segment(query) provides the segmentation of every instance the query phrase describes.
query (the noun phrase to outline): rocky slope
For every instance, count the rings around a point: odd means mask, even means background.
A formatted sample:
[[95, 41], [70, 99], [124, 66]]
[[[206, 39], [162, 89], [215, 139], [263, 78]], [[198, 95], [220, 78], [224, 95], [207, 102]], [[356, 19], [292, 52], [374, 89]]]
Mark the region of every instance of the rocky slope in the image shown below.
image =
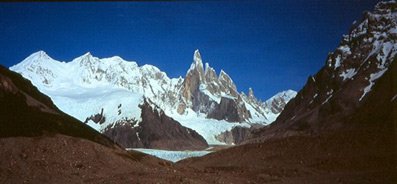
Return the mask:
[[[329, 54], [324, 67], [316, 74], [309, 77], [306, 84], [296, 97], [290, 101], [275, 123], [259, 134], [267, 137], [300, 134], [317, 134], [325, 131], [336, 130], [353, 124], [351, 117], [361, 110], [365, 106], [372, 103], [369, 99], [372, 95], [376, 84], [386, 73], [390, 71], [394, 62], [397, 51], [397, 13], [395, 9], [397, 3], [391, 2], [389, 3], [379, 3], [373, 12], [366, 12], [361, 20], [355, 23], [351, 29], [348, 35], [344, 35], [339, 47], [333, 52]], [[390, 83], [390, 86], [382, 89], [383, 97], [379, 99], [385, 98], [384, 103], [394, 103], [393, 97], [397, 94], [394, 83]], [[391, 109], [381, 109], [387, 112]]]
[[[118, 56], [100, 59], [88, 53], [76, 58], [70, 62], [60, 62], [53, 59], [42, 51], [32, 54], [23, 61], [10, 69], [22, 74], [26, 78], [30, 80], [42, 92], [50, 97], [58, 108], [101, 132], [108, 128], [113, 127], [117, 124], [132, 125], [128, 122], [136, 122], [136, 125], [140, 125], [142, 112], [140, 107], [144, 102], [144, 98], [149, 99], [163, 110], [165, 114], [179, 122], [183, 125], [196, 131], [211, 144], [220, 144], [221, 142], [213, 137], [236, 126], [250, 127], [252, 123], [269, 124], [277, 117], [282, 106], [277, 107], [276, 111], [272, 109], [272, 105], [278, 106], [280, 104], [264, 104], [254, 96], [251, 88], [248, 96], [242, 93], [238, 93], [235, 85], [230, 77], [222, 70], [218, 76], [213, 68], [206, 64], [204, 69], [200, 53], [196, 50], [193, 58], [193, 62], [185, 77], [171, 79], [156, 67], [149, 65], [138, 66], [136, 62], [126, 61]], [[286, 102], [293, 97], [295, 93], [289, 93], [284, 97]], [[202, 128], [204, 122], [215, 122], [212, 124], [206, 124], [207, 130]], [[129, 138], [136, 137], [136, 135], [122, 135]]]

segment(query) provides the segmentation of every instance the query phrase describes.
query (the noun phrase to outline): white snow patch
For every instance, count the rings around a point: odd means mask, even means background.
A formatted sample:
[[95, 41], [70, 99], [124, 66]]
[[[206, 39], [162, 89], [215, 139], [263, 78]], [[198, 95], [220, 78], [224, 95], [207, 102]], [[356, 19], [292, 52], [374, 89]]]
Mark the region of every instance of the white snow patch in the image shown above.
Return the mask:
[[136, 132], [136, 135], [139, 141], [141, 140], [138, 132]]
[[[380, 47], [382, 43], [377, 40], [376, 39], [373, 43], [373, 48], [370, 53], [369, 53], [367, 57], [364, 61], [363, 64], [375, 53], [379, 52], [380, 48]], [[375, 36], [377, 36], [376, 34]]]
[[332, 89], [326, 93], [328, 94], [326, 95], [331, 95], [333, 93], [333, 89]]
[[208, 92], [207, 85], [205, 84], [200, 84], [199, 89], [200, 91], [206, 95], [212, 100], [219, 104], [221, 100], [221, 98], [212, 94], [209, 90]]
[[[394, 43], [390, 42], [385, 42], [387, 43], [383, 43], [382, 50], [382, 52], [378, 54], [376, 58], [377, 58], [378, 61], [380, 61], [379, 65], [378, 63], [378, 68], [381, 69], [385, 68], [387, 66], [385, 66], [387, 58], [392, 50], [396, 45]], [[397, 53], [395, 52], [394, 51], [394, 55], [390, 56], [393, 57]]]
[[327, 98], [322, 104], [322, 105], [328, 102], [333, 96], [332, 92], [333, 94], [333, 89], [332, 89], [326, 93], [328, 97]]
[[326, 100], [322, 103], [322, 105], [328, 102], [332, 97], [332, 95], [328, 96]]
[[397, 34], [397, 27], [395, 27], [391, 29], [390, 28], [389, 33], [393, 34]]
[[345, 54], [351, 54], [351, 52], [350, 47], [346, 45], [343, 45], [337, 48], [337, 49], [341, 51]]
[[226, 94], [222, 92], [221, 93], [221, 97], [232, 99], [236, 99], [236, 97]]
[[397, 100], [397, 94], [395, 95], [394, 95], [390, 101], [393, 102], [396, 98]]
[[335, 58], [335, 62], [334, 69], [338, 69], [336, 68], [340, 67], [341, 63], [341, 56], [339, 55]]
[[343, 81], [347, 80], [345, 79], [350, 79], [354, 77], [357, 73], [357, 71], [353, 68], [349, 69], [346, 69], [348, 70], [342, 72], [340, 75], [340, 77], [343, 77]]
[[387, 70], [387, 69], [388, 68], [384, 69], [370, 75], [369, 83], [370, 83], [369, 85], [364, 88], [363, 93], [359, 100], [360, 101], [365, 97], [367, 93], [371, 91], [372, 86], [374, 85], [374, 81], [381, 77]]

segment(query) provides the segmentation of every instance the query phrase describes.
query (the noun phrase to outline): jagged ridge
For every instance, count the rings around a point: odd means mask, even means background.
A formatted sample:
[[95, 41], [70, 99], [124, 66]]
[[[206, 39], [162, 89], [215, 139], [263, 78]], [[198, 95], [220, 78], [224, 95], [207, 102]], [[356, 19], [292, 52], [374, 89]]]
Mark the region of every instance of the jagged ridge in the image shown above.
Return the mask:
[[[218, 76], [215, 70], [206, 63], [204, 68], [200, 53], [197, 49], [193, 57], [193, 62], [185, 77], [171, 79], [156, 67], [149, 65], [138, 66], [137, 62], [127, 61], [117, 56], [100, 59], [94, 56], [89, 52], [68, 62], [60, 62], [53, 59], [43, 51], [36, 52], [10, 69], [22, 74], [26, 78], [30, 80], [42, 92], [51, 97], [60, 109], [82, 121], [86, 121], [91, 126], [100, 131], [115, 123], [122, 123], [127, 120], [140, 122], [141, 109], [137, 106], [143, 103], [143, 97], [148, 98], [161, 108], [167, 115], [176, 119], [186, 126], [197, 130], [198, 124], [194, 125], [190, 123], [193, 118], [201, 121], [205, 118], [215, 119], [220, 121], [256, 123], [268, 124], [272, 122], [278, 114], [255, 97], [251, 88], [248, 97], [243, 93], [238, 93], [237, 88], [230, 76], [222, 70]], [[214, 127], [213, 133], [229, 130], [232, 125], [222, 125], [221, 131]], [[212, 135], [204, 136], [207, 140], [214, 139]], [[208, 130], [201, 129], [200, 134], [207, 134]], [[94, 121], [100, 116], [100, 121]]]

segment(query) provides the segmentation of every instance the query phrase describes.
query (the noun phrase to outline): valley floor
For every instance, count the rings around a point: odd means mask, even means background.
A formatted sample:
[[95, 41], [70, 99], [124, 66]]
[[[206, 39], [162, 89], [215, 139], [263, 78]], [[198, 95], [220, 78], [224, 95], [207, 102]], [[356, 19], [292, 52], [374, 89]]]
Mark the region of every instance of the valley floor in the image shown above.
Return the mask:
[[349, 131], [338, 133], [319, 136], [308, 136], [292, 137], [275, 140], [268, 140], [261, 143], [242, 145], [219, 151], [204, 157], [183, 160], [177, 163], [178, 168], [188, 170], [194, 170], [193, 179], [208, 178], [208, 183], [397, 183], [396, 147], [394, 134], [389, 130], [383, 134], [376, 132]]
[[270, 140], [259, 143], [236, 146], [214, 152], [203, 157], [192, 158], [173, 163], [134, 151], [127, 152], [121, 149], [112, 149], [86, 140], [60, 135], [36, 137], [13, 137], [0, 139], [0, 183], [156, 183], [361, 183], [396, 183], [396, 165], [394, 143], [390, 136], [386, 134], [362, 134], [362, 132], [346, 132], [314, 137], [292, 137], [275, 140]]

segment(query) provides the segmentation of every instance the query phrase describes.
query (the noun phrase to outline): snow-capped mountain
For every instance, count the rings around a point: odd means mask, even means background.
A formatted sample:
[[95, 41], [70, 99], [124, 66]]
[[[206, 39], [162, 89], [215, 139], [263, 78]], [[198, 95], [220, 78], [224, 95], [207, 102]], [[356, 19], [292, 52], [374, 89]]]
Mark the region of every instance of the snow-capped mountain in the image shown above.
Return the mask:
[[182, 93], [182, 100], [178, 107], [178, 112], [182, 114], [184, 113], [186, 108], [192, 109], [193, 111], [206, 114], [207, 118], [211, 118], [221, 120], [225, 120], [231, 122], [235, 122], [252, 121], [259, 122], [261, 121], [269, 123], [264, 113], [264, 110], [255, 98], [250, 101], [246, 101], [243, 99], [243, 95], [238, 93], [236, 86], [230, 76], [222, 70], [221, 71], [218, 78], [215, 70], [207, 63], [205, 65], [205, 69], [204, 69], [201, 56], [197, 49], [194, 54], [193, 61], [187, 73], [181, 89]]
[[[397, 51], [397, 12], [396, 10], [397, 4], [394, 0], [389, 2], [381, 2], [377, 4], [373, 12], [366, 12], [360, 21], [354, 22], [349, 34], [344, 35], [339, 45], [334, 52], [329, 53], [324, 67], [316, 74], [309, 77], [306, 84], [300, 92], [286, 106], [284, 110], [275, 122], [260, 134], [266, 137], [275, 136], [281, 134], [285, 136], [292, 135], [299, 133], [316, 133], [352, 126], [354, 122], [359, 123], [367, 122], [372, 119], [373, 122], [382, 123], [382, 119], [388, 118], [387, 113], [392, 109], [376, 109], [381, 107], [388, 106], [393, 107], [392, 103], [396, 104], [397, 89], [392, 79], [388, 79], [395, 74], [395, 63]], [[378, 116], [380, 110], [387, 115]], [[377, 83], [383, 80], [380, 85]]]
[[[207, 62], [204, 67], [200, 53], [196, 50], [193, 57], [193, 62], [185, 77], [169, 78], [166, 73], [151, 65], [138, 66], [136, 62], [125, 60], [117, 56], [102, 59], [92, 56], [89, 52], [68, 62], [61, 62], [53, 59], [43, 51], [34, 53], [21, 62], [9, 68], [19, 73], [29, 80], [42, 92], [51, 97], [58, 108], [84, 122], [101, 132], [110, 126], [128, 121], [141, 122], [141, 111], [139, 107], [145, 97], [161, 108], [167, 115], [178, 121], [184, 126], [191, 128], [203, 136], [211, 144], [220, 142], [215, 139], [215, 136], [238, 125], [243, 126], [248, 126], [252, 123], [270, 124], [277, 117], [283, 106], [278, 103], [263, 103], [255, 97], [251, 88], [248, 96], [243, 93], [238, 93], [237, 88], [230, 76], [222, 70], [218, 77], [215, 71]], [[292, 91], [283, 96], [278, 95], [277, 99], [283, 98], [281, 103], [286, 103], [295, 95]]]
[[267, 114], [267, 118], [272, 122], [275, 121], [278, 116], [284, 109], [287, 103], [296, 96], [297, 92], [292, 90], [287, 90], [278, 93], [264, 102], [263, 105], [265, 108], [268, 115]]

